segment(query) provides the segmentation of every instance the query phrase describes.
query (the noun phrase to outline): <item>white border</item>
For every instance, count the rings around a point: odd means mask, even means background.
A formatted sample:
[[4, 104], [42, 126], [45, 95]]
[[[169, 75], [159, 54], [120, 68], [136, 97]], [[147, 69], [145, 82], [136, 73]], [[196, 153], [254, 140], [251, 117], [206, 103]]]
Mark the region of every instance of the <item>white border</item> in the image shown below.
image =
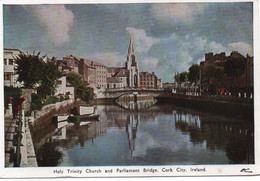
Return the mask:
[[[254, 106], [255, 110], [255, 165], [201, 165], [189, 166], [185, 165], [175, 166], [153, 166], [154, 168], [158, 168], [159, 170], [164, 167], [171, 168], [176, 172], [172, 173], [165, 173], [161, 172], [157, 175], [144, 173], [140, 174], [84, 174], [80, 175], [74, 174], [69, 174], [57, 175], [53, 174], [53, 170], [58, 169], [66, 171], [67, 168], [84, 170], [89, 167], [61, 167], [21, 168], [4, 168], [4, 162], [0, 162], [0, 178], [43, 178], [50, 177], [48, 178], [57, 177], [129, 177], [150, 176], [154, 177], [159, 175], [162, 176], [211, 176], [218, 175], [216, 176], [227, 175], [251, 175], [260, 174], [259, 159], [259, 154], [260, 142], [259, 144], [260, 132], [259, 134], [260, 123], [258, 119], [260, 116], [260, 102], [255, 100], [260, 100], [259, 98], [260, 82], [256, 81], [259, 75], [259, 70], [258, 72], [260, 57], [259, 50], [259, 0], [218, 0], [214, 1], [202, 0], [197, 1], [195, 0], [187, 0], [189, 1], [181, 0], [134, 0], [128, 0], [123, 2], [120, 0], [89, 0], [85, 1], [79, 0], [59, 0], [55, 1], [51, 0], [39, 0], [35, 1], [31, 0], [0, 0], [1, 5], [0, 10], [3, 13], [2, 4], [83, 4], [106, 3], [135, 3], [178, 2], [254, 2], [254, 68], [255, 72], [254, 76], [255, 102]], [[4, 160], [4, 127], [3, 125], [4, 105], [2, 100], [0, 103], [0, 113], [2, 120], [0, 124], [0, 144], [2, 149], [0, 149], [0, 160]], [[190, 167], [194, 168], [195, 167], [202, 168], [206, 167], [207, 171], [206, 173], [197, 173], [191, 172], [181, 173], [175, 171], [178, 167], [189, 169]], [[0, 58], [3, 60], [3, 36], [0, 36]], [[117, 168], [126, 168], [123, 166], [119, 166], [115, 167], [90, 167], [92, 169], [96, 168], [104, 170], [110, 168], [116, 169]], [[251, 174], [245, 173], [241, 173], [240, 170], [245, 167], [250, 169], [254, 172]], [[3, 61], [0, 62], [0, 75], [3, 75]], [[1, 27], [3, 24], [3, 14], [1, 13], [0, 16], [0, 21]], [[3, 76], [0, 76], [0, 85], [3, 85]], [[3, 86], [1, 86], [0, 91], [0, 95], [3, 96]], [[0, 30], [0, 34], [3, 35], [3, 27]], [[136, 166], [133, 168], [144, 168], [141, 166]], [[148, 169], [148, 166], [144, 167]]]

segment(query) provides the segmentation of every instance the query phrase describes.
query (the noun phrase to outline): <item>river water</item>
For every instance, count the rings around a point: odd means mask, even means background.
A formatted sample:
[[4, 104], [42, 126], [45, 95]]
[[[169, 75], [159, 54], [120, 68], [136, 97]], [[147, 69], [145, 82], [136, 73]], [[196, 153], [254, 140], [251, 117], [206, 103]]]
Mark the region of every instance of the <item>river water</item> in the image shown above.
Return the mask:
[[45, 143], [42, 147], [36, 150], [37, 154], [38, 162], [40, 166], [102, 166], [125, 165], [181, 165], [204, 164], [254, 164], [254, 146], [253, 123], [249, 124], [250, 120], [240, 120], [223, 116], [200, 112], [164, 104], [157, 104], [148, 108], [139, 110], [127, 109], [114, 105], [96, 105], [97, 114], [100, 114], [100, 121], [88, 124], [76, 125], [70, 124], [66, 125], [61, 128], [56, 128], [51, 137], [50, 141]]

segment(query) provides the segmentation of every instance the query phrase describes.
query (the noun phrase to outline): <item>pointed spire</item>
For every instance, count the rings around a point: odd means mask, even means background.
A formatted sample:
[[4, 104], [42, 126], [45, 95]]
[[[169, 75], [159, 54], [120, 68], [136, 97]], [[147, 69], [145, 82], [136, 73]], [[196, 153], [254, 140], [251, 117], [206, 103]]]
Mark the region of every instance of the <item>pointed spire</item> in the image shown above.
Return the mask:
[[133, 41], [133, 37], [131, 33], [130, 36], [130, 42], [128, 52], [131, 53], [129, 52], [134, 52]]

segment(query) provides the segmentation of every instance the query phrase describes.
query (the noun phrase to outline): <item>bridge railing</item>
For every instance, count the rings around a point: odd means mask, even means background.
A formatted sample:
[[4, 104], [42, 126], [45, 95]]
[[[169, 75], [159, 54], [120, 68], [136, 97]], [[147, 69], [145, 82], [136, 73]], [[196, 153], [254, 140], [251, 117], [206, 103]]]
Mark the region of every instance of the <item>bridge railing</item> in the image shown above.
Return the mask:
[[165, 89], [161, 88], [155, 88], [157, 89], [153, 88], [114, 88], [112, 89], [106, 89], [105, 92], [111, 92], [126, 91], [162, 91]]

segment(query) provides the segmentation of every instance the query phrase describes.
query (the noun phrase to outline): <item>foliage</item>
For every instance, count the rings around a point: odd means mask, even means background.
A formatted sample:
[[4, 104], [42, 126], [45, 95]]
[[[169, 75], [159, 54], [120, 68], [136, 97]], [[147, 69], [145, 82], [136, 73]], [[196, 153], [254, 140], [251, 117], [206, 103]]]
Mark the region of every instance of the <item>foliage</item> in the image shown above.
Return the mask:
[[180, 82], [186, 82], [188, 79], [188, 72], [184, 72], [180, 73]]
[[60, 101], [57, 97], [51, 96], [52, 97], [48, 97], [47, 99], [43, 104], [43, 106], [50, 104], [53, 104]]
[[233, 77], [231, 78], [237, 77], [243, 74], [245, 70], [246, 64], [245, 58], [243, 57], [234, 56], [230, 56], [224, 65], [224, 71], [228, 77]]
[[213, 78], [215, 75], [216, 68], [215, 65], [211, 64], [210, 64], [206, 66], [202, 69], [203, 78], [208, 79]]
[[20, 54], [15, 57], [15, 62], [17, 65], [16, 70], [18, 75], [18, 79], [17, 80], [24, 83], [24, 87], [29, 88], [34, 88], [36, 84], [40, 83], [42, 78], [42, 76], [44, 73], [43, 66], [44, 68], [44, 63], [43, 58], [46, 56], [40, 57], [39, 54], [40, 56], [40, 51], [36, 56], [33, 51], [33, 54], [26, 54], [22, 52], [20, 52]]
[[55, 88], [56, 83], [58, 79], [59, 78], [61, 77], [61, 73], [58, 68], [58, 65], [53, 62], [48, 62], [44, 64], [44, 68], [45, 72], [44, 75], [42, 75], [41, 85], [39, 86], [37, 90], [40, 95], [44, 98], [46, 98], [47, 95], [52, 95], [54, 94], [56, 89]]
[[200, 70], [200, 66], [197, 64], [192, 64], [189, 69], [188, 76], [188, 80], [191, 82], [198, 82], [199, 78]]
[[70, 85], [74, 87], [75, 94], [75, 98], [79, 98], [87, 102], [88, 102], [93, 99], [93, 94], [94, 96], [93, 89], [88, 87], [87, 88], [87, 84], [83, 79], [83, 77], [79, 74], [71, 72], [67, 76], [67, 80]]
[[174, 77], [175, 81], [178, 83], [182, 82], [180, 80], [180, 74], [178, 72]]
[[32, 94], [31, 111], [32, 110], [37, 110], [41, 109], [43, 105], [42, 104], [41, 97], [36, 94]]
[[61, 77], [61, 73], [58, 68], [58, 65], [53, 62], [49, 62], [45, 63], [43, 60], [46, 56], [40, 57], [40, 51], [36, 56], [34, 52], [32, 53], [34, 54], [26, 54], [22, 52], [20, 52], [20, 54], [15, 57], [15, 62], [17, 65], [16, 69], [18, 76], [18, 81], [24, 83], [24, 87], [27, 88], [33, 88], [38, 87], [37, 90], [40, 97], [45, 98], [49, 95], [53, 95], [55, 91], [55, 89], [56, 81]]

